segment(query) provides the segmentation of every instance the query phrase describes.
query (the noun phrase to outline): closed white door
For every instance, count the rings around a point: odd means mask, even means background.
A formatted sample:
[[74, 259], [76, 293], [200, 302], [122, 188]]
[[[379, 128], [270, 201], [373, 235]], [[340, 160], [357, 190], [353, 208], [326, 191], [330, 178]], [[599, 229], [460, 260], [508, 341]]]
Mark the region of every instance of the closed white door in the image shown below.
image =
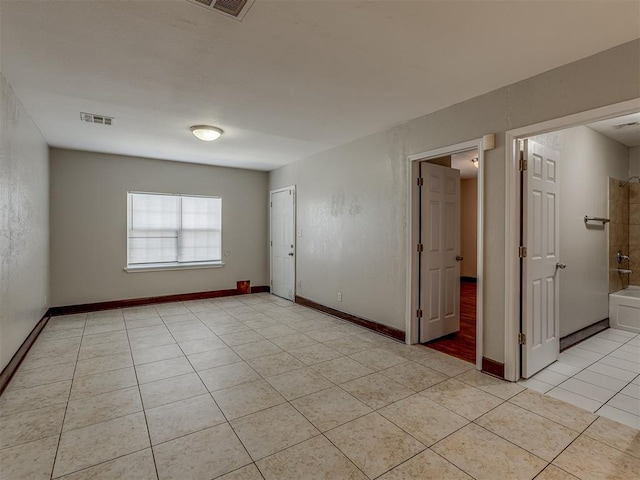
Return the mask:
[[420, 300], [422, 315], [420, 322], [420, 342], [429, 341], [459, 330], [460, 318], [460, 256], [460, 171], [439, 165], [422, 162], [420, 166], [422, 179], [421, 196], [421, 233], [420, 242], [422, 251], [420, 255]]
[[271, 293], [286, 299], [294, 301], [295, 291], [295, 185], [270, 192], [271, 226], [270, 230], [271, 234], [270, 244], [271, 248]]
[[526, 255], [523, 259], [522, 316], [522, 331], [526, 334], [522, 351], [522, 377], [528, 378], [559, 358], [559, 282], [563, 266], [559, 262], [559, 210], [558, 153], [530, 140], [525, 140], [523, 153], [527, 168], [523, 173], [523, 237]]

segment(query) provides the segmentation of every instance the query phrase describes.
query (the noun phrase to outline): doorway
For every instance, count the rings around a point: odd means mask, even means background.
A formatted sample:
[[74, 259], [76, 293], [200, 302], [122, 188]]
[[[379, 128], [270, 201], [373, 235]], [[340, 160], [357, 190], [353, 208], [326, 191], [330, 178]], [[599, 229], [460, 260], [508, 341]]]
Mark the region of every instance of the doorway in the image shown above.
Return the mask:
[[[482, 303], [483, 235], [483, 163], [484, 149], [483, 138], [414, 155], [408, 157], [410, 174], [409, 207], [410, 231], [409, 239], [408, 282], [411, 286], [407, 298], [406, 342], [411, 344], [434, 340], [428, 346], [475, 363], [478, 370], [482, 367]], [[449, 271], [435, 274], [421, 256], [432, 247], [425, 244], [430, 233], [423, 231], [421, 208], [427, 199], [423, 198], [420, 183], [424, 184], [429, 181], [424, 178], [420, 181], [421, 171], [425, 165], [434, 164], [443, 166], [447, 170], [456, 157], [465, 157], [469, 167], [476, 172], [475, 209], [474, 229], [476, 236], [475, 249], [468, 259], [475, 257], [475, 281], [462, 275], [464, 258], [460, 250], [464, 241], [458, 233], [448, 235], [456, 242], [450, 242], [453, 263], [450, 257], [439, 264], [440, 258], [431, 259]], [[456, 331], [441, 330], [431, 339], [422, 330], [431, 318], [435, 318], [437, 313], [454, 313], [458, 316]], [[443, 310], [434, 309], [429, 297], [445, 299], [440, 306]], [[456, 227], [455, 233], [460, 231], [460, 215], [455, 215], [455, 221], [446, 228]], [[443, 295], [443, 290], [458, 290], [455, 297]], [[457, 201], [460, 206], [460, 188], [456, 193]], [[432, 278], [428, 279], [424, 271], [431, 271]], [[427, 216], [427, 221], [434, 221], [434, 216]], [[449, 186], [456, 181], [450, 179]], [[460, 176], [459, 167], [456, 171]]]
[[[606, 198], [608, 177], [622, 177], [627, 168], [615, 174], [609, 171], [613, 166], [610, 155], [595, 150], [593, 140], [578, 154], [575, 165], [562, 167], [566, 159], [563, 152], [559, 168], [550, 150], [572, 151], [563, 142], [563, 132], [570, 132], [573, 137], [589, 132], [590, 138], [598, 133], [593, 123], [637, 112], [640, 108], [639, 99], [625, 102], [506, 132], [507, 160], [506, 164], [505, 313], [505, 378], [512, 381], [531, 376], [546, 365], [556, 361], [560, 355], [560, 345], [569, 335], [580, 334], [588, 328], [578, 324], [569, 328], [567, 324], [596, 314], [595, 321], [607, 317], [607, 283], [611, 274], [607, 266], [609, 231]], [[581, 289], [576, 287], [578, 282], [569, 278], [602, 282], [604, 286], [601, 296], [593, 284]], [[604, 172], [600, 183], [590, 183], [596, 172]], [[593, 217], [606, 219], [597, 225], [586, 220]], [[589, 163], [590, 154], [601, 162], [598, 166]], [[553, 182], [560, 185], [559, 195], [550, 187]], [[600, 244], [598, 252], [594, 254], [584, 253]], [[562, 248], [563, 237], [569, 248]]]
[[[467, 151], [444, 157], [449, 166], [459, 173], [459, 186], [457, 203], [459, 207], [459, 225], [457, 238], [459, 242], [458, 271], [455, 276], [459, 293], [456, 303], [458, 310], [458, 321], [457, 328], [426, 343], [428, 347], [470, 362], [475, 363], [476, 359], [476, 317], [477, 287], [477, 198], [478, 154], [477, 149]], [[428, 163], [437, 162], [442, 164], [440, 159], [429, 160]]]
[[282, 298], [293, 301], [295, 297], [295, 261], [296, 249], [295, 222], [296, 192], [295, 185], [278, 189], [270, 192], [270, 266], [271, 278], [270, 283], [271, 293]]

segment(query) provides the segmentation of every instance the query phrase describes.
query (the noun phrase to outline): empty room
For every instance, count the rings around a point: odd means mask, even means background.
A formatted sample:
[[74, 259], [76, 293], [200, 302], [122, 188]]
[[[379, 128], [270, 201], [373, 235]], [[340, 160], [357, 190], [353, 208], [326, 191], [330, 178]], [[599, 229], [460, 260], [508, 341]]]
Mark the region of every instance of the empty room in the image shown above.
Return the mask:
[[640, 130], [640, 5], [637, 1], [155, 0], [0, 0], [0, 480], [286, 480], [513, 479], [566, 480], [635, 479], [640, 471], [640, 271]]

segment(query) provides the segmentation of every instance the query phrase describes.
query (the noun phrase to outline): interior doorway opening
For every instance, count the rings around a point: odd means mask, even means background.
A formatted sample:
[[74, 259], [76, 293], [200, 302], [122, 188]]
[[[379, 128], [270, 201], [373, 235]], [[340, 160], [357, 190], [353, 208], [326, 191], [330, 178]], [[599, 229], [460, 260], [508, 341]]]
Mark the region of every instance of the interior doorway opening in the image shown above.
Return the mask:
[[459, 271], [456, 278], [459, 284], [459, 293], [458, 300], [459, 316], [458, 329], [425, 343], [429, 347], [475, 364], [476, 356], [476, 313], [477, 291], [477, 228], [478, 154], [477, 148], [468, 151], [426, 161], [428, 163], [434, 163], [447, 166], [460, 172], [459, 203], [460, 207], [459, 224]]
[[[617, 135], [631, 133], [632, 122], [627, 116], [637, 114], [640, 104], [637, 99], [507, 132], [507, 192], [505, 267], [505, 379], [535, 378], [536, 372], [557, 361], [563, 362], [562, 349], [581, 341], [608, 326], [608, 297], [619, 276], [611, 248], [622, 241], [621, 245], [629, 245], [631, 233], [628, 224], [613, 229], [610, 193], [618, 178], [628, 178], [638, 166], [631, 153], [638, 148]], [[553, 183], [558, 183], [557, 191], [546, 188]], [[569, 362], [580, 363], [584, 361], [566, 357]]]
[[[408, 269], [411, 287], [407, 301], [407, 343], [426, 343], [430, 347], [476, 364], [477, 369], [482, 370], [482, 346], [483, 192], [483, 140], [479, 139], [410, 156], [411, 187], [409, 192], [410, 254]], [[451, 323], [443, 320], [457, 315], [457, 323], [454, 331], [448, 331]], [[446, 195], [440, 197], [439, 187]], [[451, 169], [456, 175], [448, 175]]]

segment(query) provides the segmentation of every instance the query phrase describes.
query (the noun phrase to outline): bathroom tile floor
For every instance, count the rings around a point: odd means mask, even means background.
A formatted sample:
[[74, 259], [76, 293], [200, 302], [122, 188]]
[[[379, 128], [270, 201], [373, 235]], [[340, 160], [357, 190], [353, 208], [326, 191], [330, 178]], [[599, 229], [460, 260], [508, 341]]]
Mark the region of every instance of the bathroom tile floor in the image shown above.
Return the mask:
[[609, 328], [562, 352], [558, 361], [550, 365], [529, 379], [520, 382], [521, 385], [572, 404], [599, 415], [640, 430], [640, 335], [631, 332]]
[[634, 478], [640, 468], [640, 432], [547, 395], [479, 373], [472, 364], [421, 346], [408, 346], [339, 320], [266, 294], [212, 300], [169, 304], [52, 318], [0, 399], [0, 478], [4, 480], [64, 478], [68, 480], [107, 479], [255, 480], [360, 479], [571, 479]]

